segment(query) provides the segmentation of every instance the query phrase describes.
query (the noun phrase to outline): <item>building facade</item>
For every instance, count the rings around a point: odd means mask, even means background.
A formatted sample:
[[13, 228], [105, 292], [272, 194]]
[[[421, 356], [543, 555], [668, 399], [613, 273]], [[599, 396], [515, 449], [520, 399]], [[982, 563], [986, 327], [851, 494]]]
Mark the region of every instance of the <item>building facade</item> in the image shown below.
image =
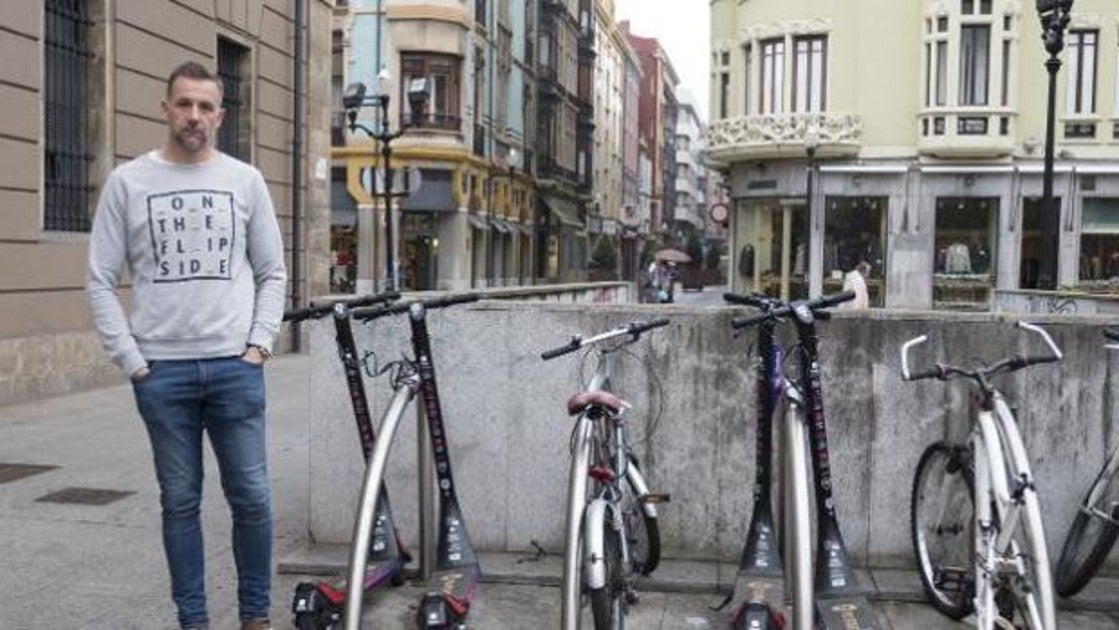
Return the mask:
[[[405, 132], [391, 143], [393, 169], [419, 175], [420, 183], [392, 201], [399, 286], [412, 290], [445, 290], [532, 283], [537, 274], [535, 246], [539, 242], [533, 174], [539, 154], [534, 142], [537, 101], [534, 67], [538, 0], [478, 0], [465, 4], [454, 0], [436, 1], [421, 5], [395, 0], [358, 0], [336, 9], [335, 25], [337, 86], [361, 81], [375, 91], [388, 91], [390, 128]], [[352, 266], [358, 291], [367, 290], [385, 277], [385, 190], [373, 186], [381, 165], [380, 146], [361, 131], [336, 133], [334, 151], [336, 191], [334, 206], [336, 253]], [[411, 112], [406, 89], [416, 79], [428, 79], [432, 92], [424, 113]], [[378, 123], [376, 107], [364, 107], [357, 119], [372, 126]], [[399, 190], [405, 182], [399, 178], [394, 187]]]
[[758, 290], [787, 296], [814, 295], [840, 288], [842, 275], [863, 260], [871, 265], [869, 284], [872, 305], [905, 308], [985, 309], [994, 290], [1038, 287], [1046, 264], [1045, 237], [1057, 239], [1050, 251], [1057, 285], [1103, 290], [1119, 279], [1119, 109], [1116, 78], [1119, 47], [1114, 6], [1106, 0], [1077, 0], [1069, 27], [1057, 89], [1056, 125], [1055, 208], [1047, 214], [1042, 201], [1047, 82], [1039, 23], [1033, 4], [1016, 0], [927, 0], [901, 3], [888, 0], [761, 0], [744, 4], [731, 0], [712, 2], [712, 123], [708, 138], [709, 156], [728, 174], [735, 204], [731, 217], [731, 285], [734, 290]]
[[649, 238], [651, 222], [647, 203], [642, 203], [641, 188], [641, 147], [639, 133], [640, 98], [642, 77], [640, 62], [628, 41], [628, 37], [622, 37], [625, 73], [625, 84], [623, 100], [622, 183], [622, 240], [621, 271], [623, 280], [638, 281], [640, 270], [640, 254], [645, 241]]
[[628, 21], [622, 21], [619, 26], [626, 36], [640, 63], [641, 79], [638, 107], [639, 142], [644, 145], [651, 170], [648, 182], [646, 198], [651, 232], [663, 236], [669, 232], [673, 208], [675, 201], [667, 199], [675, 193], [675, 141], [676, 107], [675, 90], [679, 80], [667, 54], [656, 39], [639, 36], [631, 32]]
[[704, 146], [705, 126], [697, 110], [693, 97], [685, 89], [678, 92], [678, 102], [676, 132], [674, 140], [675, 164], [675, 204], [674, 215], [675, 229], [697, 234], [703, 234], [706, 219], [707, 197], [707, 168], [704, 162]]
[[[264, 173], [283, 231], [294, 292], [303, 298], [327, 292], [327, 236], [329, 117], [328, 81], [330, 3], [314, 0], [304, 3], [303, 62], [305, 99], [302, 119], [296, 125], [293, 98], [296, 74], [293, 53], [295, 3], [251, 0], [218, 3], [161, 1], [137, 2], [44, 0], [6, 4], [0, 15], [0, 45], [7, 60], [0, 72], [0, 103], [6, 115], [0, 125], [0, 253], [0, 383], [0, 403], [113, 382], [122, 376], [104, 357], [91, 323], [84, 290], [89, 231], [101, 185], [113, 166], [161, 145], [168, 133], [160, 112], [167, 74], [182, 61], [196, 60], [219, 72], [225, 83], [225, 117], [218, 140], [221, 150], [254, 164]], [[300, 176], [303, 195], [293, 199], [293, 129], [301, 128]], [[293, 235], [299, 235], [299, 247], [292, 248]]]
[[593, 204], [588, 227], [591, 238], [591, 269], [599, 279], [616, 279], [620, 277], [622, 264], [621, 250], [622, 238], [625, 172], [624, 167], [626, 64], [627, 43], [617, 27], [613, 0], [595, 0], [596, 20], [594, 82], [594, 141]]

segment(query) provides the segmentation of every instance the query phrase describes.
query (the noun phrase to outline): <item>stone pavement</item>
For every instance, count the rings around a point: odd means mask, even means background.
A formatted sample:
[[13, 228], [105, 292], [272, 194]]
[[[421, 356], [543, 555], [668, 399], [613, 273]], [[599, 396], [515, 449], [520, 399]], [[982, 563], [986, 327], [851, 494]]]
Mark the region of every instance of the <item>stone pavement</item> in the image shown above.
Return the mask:
[[[174, 629], [175, 625], [160, 539], [158, 496], [146, 437], [126, 383], [116, 386], [0, 408], [0, 629]], [[331, 569], [345, 556], [341, 548], [307, 547], [308, 475], [308, 434], [315, 420], [308, 407], [307, 357], [282, 355], [268, 367], [270, 474], [274, 485], [276, 561], [283, 571], [274, 580], [273, 613], [276, 628], [292, 627], [288, 609], [293, 586], [308, 575], [285, 572]], [[549, 556], [541, 562], [522, 562], [516, 554], [484, 554], [482, 564], [489, 577], [476, 608], [473, 627], [484, 630], [554, 628], [558, 626], [558, 559]], [[705, 609], [721, 599], [716, 588], [733, 578], [732, 567], [717, 564], [667, 561], [657, 573], [657, 581], [647, 585], [627, 624], [634, 629], [716, 627], [706, 621]], [[209, 601], [214, 630], [237, 629], [235, 580], [230, 551], [230, 525], [211, 453], [208, 459], [203, 521], [207, 545]], [[966, 627], [948, 622], [919, 600], [915, 577], [910, 573], [881, 571], [867, 577], [877, 586], [878, 604], [897, 630]], [[1086, 595], [1061, 612], [1063, 628], [1119, 628], [1119, 580], [1096, 580]], [[375, 596], [368, 616], [378, 629], [406, 628], [423, 588], [406, 586]]]

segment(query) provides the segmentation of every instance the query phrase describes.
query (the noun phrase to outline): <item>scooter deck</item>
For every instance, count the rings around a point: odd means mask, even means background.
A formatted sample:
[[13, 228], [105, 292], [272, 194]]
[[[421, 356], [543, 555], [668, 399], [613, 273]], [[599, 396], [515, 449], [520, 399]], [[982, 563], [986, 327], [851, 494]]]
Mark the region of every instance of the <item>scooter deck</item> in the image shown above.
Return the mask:
[[786, 625], [784, 580], [781, 575], [773, 576], [750, 575], [740, 572], [736, 580], [734, 594], [728, 606], [727, 620], [732, 630], [775, 630]]
[[876, 630], [886, 628], [878, 611], [869, 604], [865, 597], [858, 596], [846, 597], [841, 596], [829, 598], [818, 598], [817, 603], [818, 626], [830, 630]]

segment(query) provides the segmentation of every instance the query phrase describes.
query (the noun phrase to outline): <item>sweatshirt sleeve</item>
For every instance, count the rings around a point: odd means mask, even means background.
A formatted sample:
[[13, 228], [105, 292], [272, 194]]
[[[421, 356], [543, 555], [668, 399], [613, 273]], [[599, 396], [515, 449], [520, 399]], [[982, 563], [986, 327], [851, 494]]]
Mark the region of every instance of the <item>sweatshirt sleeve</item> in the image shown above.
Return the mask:
[[102, 191], [94, 217], [90, 241], [86, 289], [94, 325], [100, 337], [103, 346], [110, 359], [129, 376], [147, 364], [131, 332], [130, 327], [117, 293], [121, 275], [128, 254], [126, 205], [121, 180], [114, 172], [107, 179]]
[[247, 229], [247, 256], [252, 268], [256, 287], [253, 320], [248, 340], [248, 344], [261, 346], [270, 352], [282, 318], [286, 292], [286, 272], [283, 240], [270, 196], [262, 175], [254, 168], [254, 189], [252, 214]]

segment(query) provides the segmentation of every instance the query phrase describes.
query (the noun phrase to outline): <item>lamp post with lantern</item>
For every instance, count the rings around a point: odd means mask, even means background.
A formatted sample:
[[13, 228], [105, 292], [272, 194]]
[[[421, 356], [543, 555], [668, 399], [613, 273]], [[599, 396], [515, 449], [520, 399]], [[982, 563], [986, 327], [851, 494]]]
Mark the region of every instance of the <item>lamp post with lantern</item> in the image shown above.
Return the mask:
[[[392, 201], [394, 197], [393, 184], [394, 170], [391, 163], [392, 152], [391, 143], [405, 133], [409, 126], [416, 126], [422, 121], [431, 91], [431, 79], [426, 77], [411, 78], [407, 87], [410, 115], [407, 124], [403, 124], [395, 131], [390, 130], [389, 119], [390, 97], [389, 93], [390, 75], [384, 67], [378, 75], [376, 94], [366, 96], [366, 84], [359, 82], [351, 83], [346, 87], [343, 97], [343, 106], [346, 112], [350, 132], [360, 130], [380, 144], [381, 164], [382, 168], [381, 191], [374, 190], [375, 194], [379, 192], [383, 199], [385, 218], [385, 282], [383, 290], [390, 291], [398, 289], [397, 270], [394, 248], [395, 225]], [[371, 127], [357, 121], [358, 109], [371, 104], [376, 110], [379, 124]], [[375, 190], [377, 178], [373, 177]]]
[[820, 135], [816, 121], [810, 118], [807, 124], [804, 136], [804, 140], [807, 157], [806, 190], [806, 203], [805, 226], [803, 234], [804, 242], [804, 258], [803, 263], [805, 296], [809, 296], [811, 292], [810, 281], [811, 275], [811, 256], [813, 196], [813, 182], [815, 167], [815, 156], [820, 144]]
[[1059, 209], [1054, 207], [1053, 188], [1053, 172], [1055, 133], [1055, 116], [1057, 75], [1061, 65], [1059, 54], [1064, 48], [1063, 34], [1069, 23], [1073, 0], [1036, 0], [1036, 7], [1040, 20], [1044, 47], [1049, 56], [1045, 63], [1048, 74], [1048, 92], [1043, 182], [1043, 200], [1041, 216], [1041, 233], [1040, 261], [1038, 273], [1038, 289], [1056, 290], [1058, 269], [1057, 260], [1059, 245]]

